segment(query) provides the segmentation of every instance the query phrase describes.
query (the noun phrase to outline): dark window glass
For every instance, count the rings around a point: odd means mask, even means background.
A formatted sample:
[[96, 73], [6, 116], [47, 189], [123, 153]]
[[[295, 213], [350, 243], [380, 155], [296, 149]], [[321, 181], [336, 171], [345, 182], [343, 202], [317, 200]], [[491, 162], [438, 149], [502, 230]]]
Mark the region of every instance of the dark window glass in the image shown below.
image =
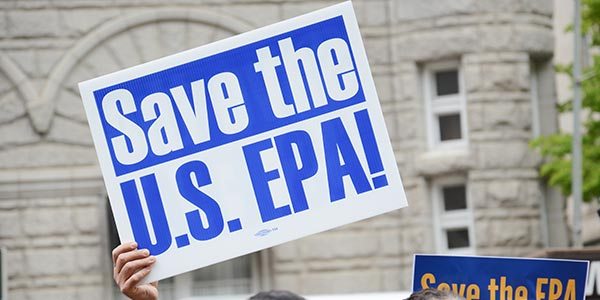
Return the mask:
[[440, 140], [442, 141], [453, 140], [462, 138], [460, 114], [452, 114], [450, 115], [443, 115], [438, 117], [439, 123]]
[[442, 189], [443, 194], [444, 208], [447, 211], [466, 209], [467, 205], [466, 200], [466, 189], [464, 185], [460, 185], [458, 186], [449, 186]]
[[440, 71], [435, 73], [436, 90], [436, 95], [440, 96], [455, 94], [459, 93], [458, 70], [446, 70], [444, 71]]
[[446, 230], [448, 249], [464, 248], [469, 247], [470, 243], [469, 238], [469, 233], [467, 228], [461, 228], [457, 229], [452, 229]]

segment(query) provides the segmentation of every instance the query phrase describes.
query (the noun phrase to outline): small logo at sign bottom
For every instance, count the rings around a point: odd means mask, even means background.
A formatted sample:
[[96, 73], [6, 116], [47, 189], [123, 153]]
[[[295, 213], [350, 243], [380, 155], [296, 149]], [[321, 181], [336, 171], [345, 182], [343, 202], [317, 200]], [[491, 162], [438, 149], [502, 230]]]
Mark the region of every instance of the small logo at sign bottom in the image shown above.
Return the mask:
[[277, 228], [272, 228], [274, 229], [263, 229], [254, 234], [254, 235], [258, 237], [262, 237], [266, 236], [272, 232], [277, 230]]

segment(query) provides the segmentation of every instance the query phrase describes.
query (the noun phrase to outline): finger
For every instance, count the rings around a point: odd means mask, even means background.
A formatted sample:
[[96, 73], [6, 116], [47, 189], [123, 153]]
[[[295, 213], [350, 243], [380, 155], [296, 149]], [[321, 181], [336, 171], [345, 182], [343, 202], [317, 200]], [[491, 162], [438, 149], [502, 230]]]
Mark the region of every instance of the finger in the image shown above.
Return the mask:
[[137, 248], [137, 243], [133, 242], [129, 242], [131, 243], [124, 243], [120, 245], [113, 249], [112, 253], [112, 257], [113, 265], [116, 264], [117, 257], [121, 254], [126, 252], [131, 251]]
[[119, 274], [119, 283], [123, 283], [127, 282], [130, 278], [132, 276], [140, 270], [146, 267], [150, 266], [156, 261], [156, 257], [146, 257], [148, 258], [140, 259], [136, 260], [127, 262], [123, 267], [123, 268]]
[[134, 288], [150, 273], [152, 269], [152, 265], [149, 265], [139, 270], [135, 273], [124, 283], [123, 288], [126, 292]]
[[136, 250], [128, 252], [123, 253], [118, 256], [117, 259], [114, 271], [118, 273], [122, 272], [123, 267], [128, 263], [137, 260], [145, 258], [149, 256], [149, 252], [146, 248], [141, 250]]
[[119, 286], [123, 289], [130, 289], [135, 287], [147, 274], [144, 273], [147, 271], [143, 271], [142, 274], [139, 274], [142, 270], [147, 269], [151, 270], [154, 263], [156, 261], [154, 257], [150, 257], [145, 259], [131, 264], [130, 263], [131, 267], [127, 266], [121, 274], [120, 282]]
[[[127, 261], [124, 260], [128, 258], [123, 255], [129, 252], [135, 251], [137, 244], [134, 242], [130, 243], [124, 243], [118, 246], [114, 249], [112, 253], [113, 259], [113, 263], [115, 266], [113, 269], [113, 278], [118, 285], [119, 281], [118, 279], [119, 277], [119, 273], [122, 267]], [[117, 263], [120, 266], [117, 270]]]

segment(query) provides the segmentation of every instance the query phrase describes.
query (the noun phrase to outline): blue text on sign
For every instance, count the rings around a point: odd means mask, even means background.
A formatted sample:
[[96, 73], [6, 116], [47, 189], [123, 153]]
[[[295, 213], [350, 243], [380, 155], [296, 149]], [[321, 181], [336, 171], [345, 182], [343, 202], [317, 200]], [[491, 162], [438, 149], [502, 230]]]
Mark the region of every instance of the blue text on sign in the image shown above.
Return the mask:
[[[102, 122], [116, 175], [121, 175], [277, 128], [365, 101], [346, 32], [333, 29], [343, 28], [343, 18], [337, 17], [283, 34], [120, 84], [94, 92], [100, 114], [106, 116]], [[238, 56], [249, 56], [243, 59], [241, 64]]]

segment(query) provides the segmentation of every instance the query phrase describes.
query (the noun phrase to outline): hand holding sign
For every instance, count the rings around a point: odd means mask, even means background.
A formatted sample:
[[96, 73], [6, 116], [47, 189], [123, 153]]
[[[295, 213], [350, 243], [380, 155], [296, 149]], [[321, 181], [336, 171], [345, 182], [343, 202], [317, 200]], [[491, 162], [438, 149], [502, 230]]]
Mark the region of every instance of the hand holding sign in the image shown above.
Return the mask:
[[351, 4], [344, 3], [297, 18], [82, 83], [80, 88], [121, 240], [134, 240], [158, 259], [148, 280], [157, 280], [405, 206], [406, 201]]
[[114, 267], [113, 273], [113, 277], [121, 292], [125, 295], [134, 300], [158, 300], [157, 282], [149, 284], [138, 285], [142, 279], [150, 273], [152, 266], [155, 261], [155, 257], [149, 256], [148, 250], [137, 250], [137, 243], [125, 243], [115, 248], [112, 253], [112, 259]]

